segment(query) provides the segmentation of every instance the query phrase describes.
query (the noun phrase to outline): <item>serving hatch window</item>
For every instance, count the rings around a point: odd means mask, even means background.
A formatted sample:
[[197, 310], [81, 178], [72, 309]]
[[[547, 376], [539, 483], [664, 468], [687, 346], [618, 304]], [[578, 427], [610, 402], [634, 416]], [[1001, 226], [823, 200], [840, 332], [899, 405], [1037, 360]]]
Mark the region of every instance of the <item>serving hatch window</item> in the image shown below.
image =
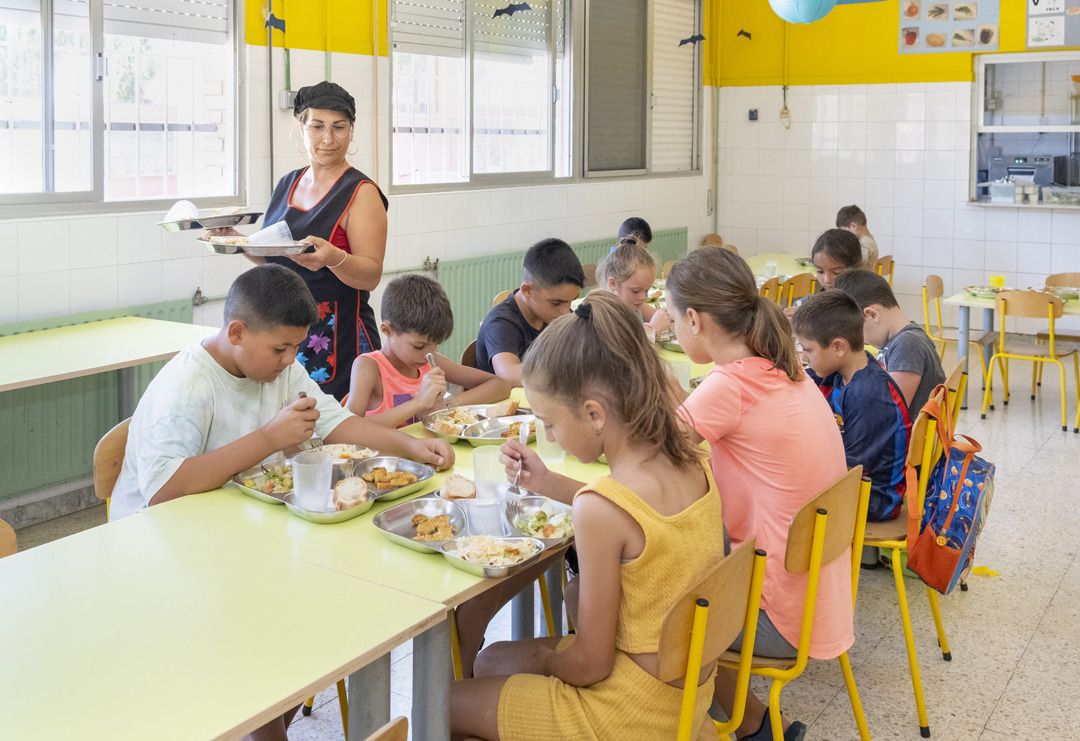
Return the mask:
[[0, 0], [0, 171], [18, 175], [0, 179], [0, 206], [23, 204], [81, 205], [85, 203], [236, 197], [240, 180], [237, 129], [237, 59], [234, 10], [227, 0], [61, 0]]

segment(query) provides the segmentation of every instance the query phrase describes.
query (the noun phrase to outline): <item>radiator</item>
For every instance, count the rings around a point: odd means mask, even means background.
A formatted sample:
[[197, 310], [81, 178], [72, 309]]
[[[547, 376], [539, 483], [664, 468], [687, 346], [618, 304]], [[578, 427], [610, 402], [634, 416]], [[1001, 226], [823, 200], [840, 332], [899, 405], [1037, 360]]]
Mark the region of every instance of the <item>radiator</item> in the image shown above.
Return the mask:
[[[117, 371], [89, 376], [0, 393], [0, 469], [0, 501], [91, 476], [93, 450], [100, 437], [118, 422]], [[192, 305], [189, 298], [167, 302], [16, 323], [0, 326], [0, 336], [127, 316], [135, 316], [188, 323], [192, 323]], [[136, 367], [134, 376], [139, 395], [166, 361]]]
[[[480, 324], [491, 308], [493, 298], [503, 290], [514, 289], [520, 286], [524, 255], [524, 251], [462, 260], [439, 262], [438, 277], [449, 297], [454, 315], [455, 329], [453, 335], [439, 348], [442, 354], [455, 359], [476, 338]], [[661, 268], [666, 261], [679, 259], [687, 253], [688, 229], [682, 228], [654, 232], [654, 239], [648, 247]], [[583, 264], [594, 264], [610, 250], [615, 241], [615, 237], [571, 244]]]

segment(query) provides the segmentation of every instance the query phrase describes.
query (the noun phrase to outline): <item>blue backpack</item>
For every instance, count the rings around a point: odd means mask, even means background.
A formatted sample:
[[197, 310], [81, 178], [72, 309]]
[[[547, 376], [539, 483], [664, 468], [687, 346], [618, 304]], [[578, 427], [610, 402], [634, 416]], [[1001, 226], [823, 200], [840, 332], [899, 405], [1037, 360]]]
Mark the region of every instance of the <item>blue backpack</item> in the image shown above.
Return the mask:
[[[922, 518], [918, 520], [917, 509], [909, 505], [908, 538], [908, 567], [929, 586], [943, 594], [949, 594], [971, 569], [975, 546], [984, 524], [992, 497], [995, 466], [977, 455], [982, 449], [980, 444], [965, 435], [950, 435], [951, 413], [946, 392], [944, 404], [940, 404], [932, 397], [922, 410], [938, 421], [937, 432], [943, 451], [928, 480]], [[917, 489], [909, 488], [909, 494]]]

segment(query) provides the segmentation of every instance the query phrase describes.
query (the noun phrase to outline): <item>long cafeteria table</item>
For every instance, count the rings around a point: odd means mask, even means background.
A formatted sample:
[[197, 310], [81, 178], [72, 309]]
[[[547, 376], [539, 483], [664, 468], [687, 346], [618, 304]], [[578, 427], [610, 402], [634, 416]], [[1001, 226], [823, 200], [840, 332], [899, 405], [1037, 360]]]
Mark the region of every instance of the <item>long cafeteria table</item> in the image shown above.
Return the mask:
[[140, 514], [0, 559], [0, 726], [3, 737], [23, 741], [84, 738], [180, 740], [238, 738], [299, 703], [345, 674], [359, 671], [416, 635], [446, 625], [446, 608], [441, 604], [281, 554], [251, 548], [243, 540], [186, 525], [176, 519]]

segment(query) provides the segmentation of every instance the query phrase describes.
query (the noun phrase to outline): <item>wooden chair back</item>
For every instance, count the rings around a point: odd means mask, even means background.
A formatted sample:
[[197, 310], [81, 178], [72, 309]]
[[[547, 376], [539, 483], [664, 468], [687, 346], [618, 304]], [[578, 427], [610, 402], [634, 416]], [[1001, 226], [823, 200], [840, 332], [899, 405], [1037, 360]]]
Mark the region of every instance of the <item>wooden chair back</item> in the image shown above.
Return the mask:
[[408, 718], [401, 716], [394, 719], [367, 737], [364, 741], [407, 741], [408, 733]]
[[944, 296], [944, 288], [942, 279], [936, 275], [931, 274], [926, 276], [924, 285], [925, 297], [929, 300], [938, 299]]
[[672, 267], [676, 261], [670, 260], [664, 263], [662, 271], [662, 278], [666, 279]]
[[755, 536], [744, 543], [722, 560], [698, 583], [683, 593], [668, 612], [662, 624], [658, 652], [659, 665], [658, 674], [661, 681], [669, 682], [684, 676], [689, 652], [695, 604], [698, 599], [706, 599], [710, 607], [701, 662], [704, 667], [721, 655], [738, 636], [746, 618], [746, 609], [749, 600], [756, 544]]
[[462, 352], [459, 362], [462, 366], [474, 368], [476, 367], [476, 340], [473, 340]]
[[1080, 286], [1080, 273], [1072, 272], [1068, 273], [1061, 273], [1053, 274], [1047, 277], [1045, 283], [1046, 286], [1056, 286], [1075, 287]]
[[891, 287], [895, 264], [892, 255], [880, 256], [874, 265], [874, 271], [887, 278]]
[[859, 517], [858, 509], [862, 472], [862, 466], [856, 466], [805, 504], [796, 514], [789, 528], [785, 562], [785, 568], [789, 573], [796, 574], [806, 573], [810, 569], [811, 554], [817, 511], [822, 508], [828, 515], [821, 561], [825, 565], [843, 554], [852, 546]]
[[1063, 315], [1063, 302], [1055, 296], [1035, 291], [1006, 291], [997, 294], [995, 301], [995, 310], [1003, 316], [1015, 316], [1039, 319], [1046, 319], [1049, 315], [1058, 320]]
[[597, 268], [597, 264], [587, 264], [582, 266], [584, 275], [584, 288], [597, 285], [596, 274]]
[[94, 488], [97, 498], [107, 501], [110, 497], [121, 470], [126, 446], [131, 418], [127, 418], [119, 423], [102, 437], [95, 448], [93, 456], [93, 470]]
[[492, 302], [492, 307], [496, 306], [506, 300], [506, 298], [514, 291], [509, 289], [500, 292], [495, 296]]
[[781, 295], [779, 277], [774, 277], [769, 279], [759, 287], [759, 296], [760, 296], [770, 299], [775, 302], [778, 302], [780, 295]]
[[963, 392], [963, 386], [966, 385], [966, 373], [964, 367], [964, 360], [959, 360], [952, 369], [947, 372], [945, 384], [948, 391], [950, 405], [954, 415], [953, 424], [955, 427], [955, 415], [959, 408], [957, 400]]
[[720, 245], [720, 248], [728, 251], [734, 254], [738, 255], [739, 251], [738, 247], [732, 244], [726, 244]]
[[802, 273], [786, 279], [781, 287], [781, 305], [791, 306], [795, 299], [814, 294], [816, 287], [816, 280], [813, 274], [807, 273]]
[[11, 555], [17, 552], [17, 540], [15, 532], [11, 525], [4, 520], [0, 520], [0, 558]]
[[719, 234], [711, 233], [705, 236], [702, 241], [702, 246], [709, 247], [720, 247], [724, 245], [724, 242], [722, 238]]

